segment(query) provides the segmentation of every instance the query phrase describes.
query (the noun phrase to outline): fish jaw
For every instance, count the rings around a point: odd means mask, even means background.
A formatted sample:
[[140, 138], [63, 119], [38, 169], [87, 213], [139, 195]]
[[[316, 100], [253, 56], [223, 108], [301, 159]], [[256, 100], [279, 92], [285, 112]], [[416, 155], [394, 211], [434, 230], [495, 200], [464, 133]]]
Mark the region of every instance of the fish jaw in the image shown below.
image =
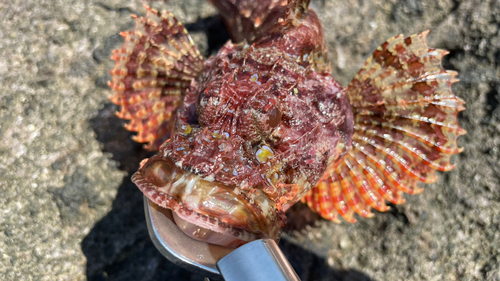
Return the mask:
[[267, 238], [278, 239], [282, 227], [286, 219], [283, 213], [277, 210], [274, 201], [270, 200], [263, 192], [256, 190], [249, 192], [236, 189], [217, 182], [207, 180], [198, 175], [179, 168], [169, 159], [156, 155], [151, 158], [132, 176], [132, 180], [151, 201], [160, 206], [172, 210], [177, 224], [184, 233], [198, 240], [229, 247], [237, 247], [248, 242], [258, 239]]

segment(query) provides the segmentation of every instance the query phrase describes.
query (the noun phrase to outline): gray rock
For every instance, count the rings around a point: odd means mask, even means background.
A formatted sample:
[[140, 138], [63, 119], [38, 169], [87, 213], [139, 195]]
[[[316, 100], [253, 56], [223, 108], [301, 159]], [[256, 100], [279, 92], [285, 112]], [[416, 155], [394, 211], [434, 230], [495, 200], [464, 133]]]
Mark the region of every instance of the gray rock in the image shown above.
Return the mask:
[[[141, 194], [130, 181], [130, 176], [148, 154], [133, 142], [113, 113], [118, 109], [106, 99], [111, 93], [106, 85], [113, 63], [109, 58], [110, 52], [123, 42], [117, 33], [134, 27], [129, 13], [145, 14], [140, 1], [80, 1], [16, 0], [0, 4], [0, 219], [0, 280], [202, 280], [202, 276], [192, 274], [171, 264], [160, 255], [149, 240], [143, 214]], [[320, 219], [303, 206], [296, 205], [290, 213], [290, 221], [280, 245], [303, 280], [500, 280], [500, 31], [500, 2], [493, 0], [472, 0], [338, 1], [320, 0], [312, 2], [324, 25], [335, 77], [344, 84], [348, 83], [374, 49], [388, 38], [400, 33], [408, 35], [430, 29], [429, 42], [430, 46], [451, 50], [444, 62], [445, 68], [459, 70], [461, 82], [454, 84], [454, 92], [467, 102], [467, 110], [459, 115], [461, 125], [469, 132], [458, 140], [465, 150], [455, 158], [457, 169], [440, 175], [438, 182], [427, 186], [423, 195], [405, 197], [408, 202], [372, 219], [359, 219], [357, 224], [334, 224]], [[169, 8], [188, 27], [201, 51], [207, 55], [213, 53], [227, 38], [215, 10], [202, 0], [173, 0], [166, 3], [150, 2], [159, 9]]]

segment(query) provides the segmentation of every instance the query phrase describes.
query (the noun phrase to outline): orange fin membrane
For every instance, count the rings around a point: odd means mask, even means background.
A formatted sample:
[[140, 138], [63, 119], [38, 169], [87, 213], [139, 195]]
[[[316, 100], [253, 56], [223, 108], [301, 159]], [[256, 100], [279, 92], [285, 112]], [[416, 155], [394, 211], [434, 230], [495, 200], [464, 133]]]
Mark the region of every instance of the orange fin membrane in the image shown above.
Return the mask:
[[133, 138], [136, 142], [147, 143], [146, 149], [156, 151], [161, 144], [169, 138], [174, 124], [175, 114], [182, 104], [185, 93], [191, 82], [202, 69], [204, 63], [203, 59], [183, 25], [169, 12], [159, 12], [145, 5], [147, 12], [146, 17], [139, 17], [132, 15], [136, 21], [135, 30], [121, 33], [125, 40], [124, 44], [120, 49], [114, 50], [111, 58], [116, 61], [115, 68], [111, 71], [112, 79], [109, 83], [115, 94], [109, 99], [114, 103], [121, 106], [121, 111], [117, 113], [118, 117], [131, 121], [125, 125], [126, 129], [138, 133]]
[[337, 222], [339, 213], [347, 222], [355, 222], [353, 216], [354, 212], [364, 217], [372, 217], [371, 208], [381, 211], [388, 211], [385, 200], [398, 204], [403, 203], [402, 192], [413, 194], [423, 191], [417, 186], [418, 182], [432, 183], [436, 180], [434, 170], [449, 171], [455, 166], [449, 163], [451, 155], [461, 152], [461, 148], [457, 147], [456, 138], [466, 133], [457, 123], [457, 112], [464, 110], [463, 101], [452, 93], [451, 84], [457, 81], [456, 72], [444, 70], [441, 65], [441, 58], [448, 53], [443, 50], [428, 48], [424, 38], [428, 31], [405, 38], [401, 35], [390, 39], [379, 47], [368, 60], [348, 86], [347, 91], [353, 109], [354, 119], [354, 131], [352, 143], [352, 149], [338, 166], [327, 171], [320, 182], [302, 199], [313, 210], [317, 212], [324, 218]]

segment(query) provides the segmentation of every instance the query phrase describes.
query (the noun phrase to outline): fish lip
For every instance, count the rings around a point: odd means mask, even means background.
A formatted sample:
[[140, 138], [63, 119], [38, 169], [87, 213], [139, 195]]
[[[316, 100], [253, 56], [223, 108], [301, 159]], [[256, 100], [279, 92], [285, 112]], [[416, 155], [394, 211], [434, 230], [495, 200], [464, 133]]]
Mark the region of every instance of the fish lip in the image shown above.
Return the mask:
[[[219, 187], [224, 189], [238, 204], [243, 204], [246, 216], [242, 219], [251, 222], [245, 225], [245, 222], [235, 225], [196, 207], [196, 204], [187, 204], [184, 201], [189, 192], [189, 188], [185, 188], [180, 192], [173, 187], [176, 182], [180, 182], [179, 178], [187, 178], [191, 181], [201, 182], [200, 187], [191, 188], [191, 192], [199, 188], [204, 189], [205, 187], [204, 183], [210, 182], [195, 174], [179, 168], [169, 159], [156, 155], [151, 158], [132, 176], [132, 180], [144, 194], [147, 197], [156, 204], [164, 208], [170, 209], [183, 219], [199, 226], [219, 233], [233, 236], [240, 240], [242, 244], [258, 239], [269, 238], [277, 240], [279, 236], [282, 224], [283, 215], [278, 212], [274, 206], [274, 201], [268, 198], [266, 194], [261, 193], [257, 200], [250, 200], [246, 197], [235, 193], [233, 188], [228, 187], [220, 183], [214, 183]], [[156, 165], [169, 167], [173, 176], [166, 185], [159, 184], [159, 182], [151, 179], [148, 175], [148, 169], [154, 169]], [[200, 200], [206, 202], [210, 197]], [[185, 194], [181, 193], [185, 190]]]

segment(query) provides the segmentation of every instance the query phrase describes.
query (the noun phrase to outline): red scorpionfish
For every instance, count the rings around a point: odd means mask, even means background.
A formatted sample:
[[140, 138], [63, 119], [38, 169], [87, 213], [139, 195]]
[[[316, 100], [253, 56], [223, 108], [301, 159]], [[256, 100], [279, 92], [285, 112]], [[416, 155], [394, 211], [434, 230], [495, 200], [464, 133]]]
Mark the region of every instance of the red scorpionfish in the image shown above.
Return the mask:
[[373, 216], [371, 208], [382, 212], [388, 210], [385, 200], [397, 204], [403, 203], [402, 193], [419, 194], [418, 182], [430, 183], [436, 180], [434, 170], [447, 171], [455, 167], [449, 163], [451, 155], [461, 152], [456, 143], [456, 138], [466, 132], [457, 124], [457, 113], [464, 109], [463, 102], [451, 92], [451, 84], [455, 82], [456, 72], [443, 70], [441, 60], [447, 51], [429, 48], [425, 41], [426, 31], [406, 38], [401, 35], [392, 38], [378, 47], [346, 88], [332, 77], [322, 28], [316, 13], [308, 8], [309, 0], [210, 0], [220, 11], [232, 37], [214, 57], [203, 59], [183, 25], [170, 12], [159, 12], [148, 7], [146, 17], [137, 17], [135, 30], [122, 33], [125, 42], [122, 48], [114, 51], [112, 58], [116, 61], [110, 86], [114, 91], [113, 102], [121, 107], [118, 117], [131, 121], [125, 127], [136, 133], [135, 141], [147, 144], [147, 148], [158, 153], [145, 161], [131, 179], [149, 199], [160, 206], [172, 210], [177, 224], [188, 235], [199, 240], [234, 248], [255, 239], [270, 238], [277, 239], [286, 221], [285, 211], [298, 201], [305, 202], [312, 209], [328, 220], [339, 221], [338, 215], [348, 222], [354, 222], [354, 212], [365, 218]]

